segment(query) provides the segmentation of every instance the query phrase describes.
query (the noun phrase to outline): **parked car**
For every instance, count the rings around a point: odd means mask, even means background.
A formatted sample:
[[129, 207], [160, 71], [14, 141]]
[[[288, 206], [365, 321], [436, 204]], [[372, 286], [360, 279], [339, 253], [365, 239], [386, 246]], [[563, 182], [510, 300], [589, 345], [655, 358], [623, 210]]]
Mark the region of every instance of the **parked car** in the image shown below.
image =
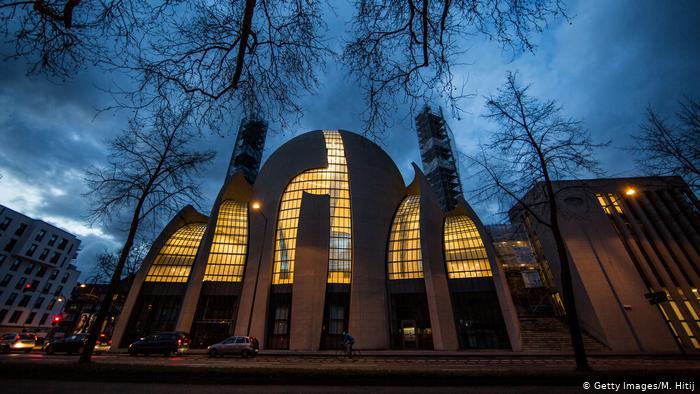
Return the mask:
[[[62, 353], [60, 352], [71, 354], [75, 353], [78, 354], [82, 353], [89, 336], [88, 332], [52, 340], [45, 345], [44, 348], [45, 353], [50, 355], [57, 352]], [[111, 341], [105, 333], [101, 333], [97, 340], [94, 348], [94, 352], [99, 354], [101, 352], [110, 350], [111, 346]]]
[[108, 352], [111, 348], [112, 341], [111, 340], [109, 336], [105, 333], [100, 333], [95, 345], [94, 352], [98, 354], [102, 352]]
[[31, 352], [35, 344], [36, 340], [36, 336], [32, 334], [28, 333], [9, 333], [0, 337], [0, 343], [8, 345], [11, 351], [23, 351], [27, 353]]
[[44, 348], [45, 353], [50, 355], [56, 352], [64, 352], [69, 354], [78, 353], [78, 354], [82, 353], [85, 344], [88, 338], [89, 334], [85, 333], [86, 334], [78, 334], [66, 337], [59, 339], [53, 340], [47, 343]]
[[251, 357], [255, 357], [259, 351], [259, 345], [258, 341], [255, 337], [243, 336], [232, 336], [222, 341], [212, 345], [207, 348], [210, 357], [222, 356], [228, 354], [232, 354], [239, 355], [245, 358]]
[[129, 355], [134, 356], [141, 354], [149, 355], [150, 354], [156, 354], [173, 355], [171, 354], [181, 355], [189, 351], [190, 339], [186, 332], [162, 332], [147, 336], [129, 345], [128, 351]]

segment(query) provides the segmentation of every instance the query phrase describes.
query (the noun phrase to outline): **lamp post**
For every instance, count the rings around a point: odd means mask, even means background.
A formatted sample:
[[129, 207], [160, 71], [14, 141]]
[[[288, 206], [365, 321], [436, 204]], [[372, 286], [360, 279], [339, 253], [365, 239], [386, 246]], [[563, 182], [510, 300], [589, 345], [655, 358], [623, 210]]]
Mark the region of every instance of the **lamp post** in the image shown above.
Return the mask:
[[267, 228], [268, 220], [265, 214], [263, 213], [261, 205], [259, 202], [256, 201], [251, 203], [251, 207], [253, 211], [260, 213], [264, 220], [264, 229], [262, 234], [262, 238], [261, 245], [258, 262], [255, 278], [255, 283], [253, 293], [253, 297], [251, 305], [247, 327], [246, 336], [250, 336], [250, 332], [251, 326], [254, 307], [255, 303], [258, 284], [260, 268], [262, 259], [262, 255], [264, 251], [265, 239]]

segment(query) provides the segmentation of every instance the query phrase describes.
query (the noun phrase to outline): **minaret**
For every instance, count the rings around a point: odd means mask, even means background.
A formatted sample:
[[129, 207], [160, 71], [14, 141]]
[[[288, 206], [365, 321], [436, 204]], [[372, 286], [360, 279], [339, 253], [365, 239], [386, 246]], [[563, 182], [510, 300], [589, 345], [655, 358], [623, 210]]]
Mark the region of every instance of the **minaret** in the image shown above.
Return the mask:
[[248, 181], [254, 183], [260, 167], [262, 155], [264, 148], [267, 130], [267, 123], [256, 115], [250, 113], [241, 120], [230, 162], [227, 173], [227, 179], [236, 172], [242, 171]]
[[463, 197], [463, 193], [456, 160], [454, 154], [451, 134], [442, 114], [442, 109], [439, 110], [439, 114], [434, 114], [430, 107], [426, 106], [423, 110], [415, 119], [423, 168], [432, 190], [437, 195], [441, 208], [446, 212], [451, 210], [455, 207], [458, 197]]

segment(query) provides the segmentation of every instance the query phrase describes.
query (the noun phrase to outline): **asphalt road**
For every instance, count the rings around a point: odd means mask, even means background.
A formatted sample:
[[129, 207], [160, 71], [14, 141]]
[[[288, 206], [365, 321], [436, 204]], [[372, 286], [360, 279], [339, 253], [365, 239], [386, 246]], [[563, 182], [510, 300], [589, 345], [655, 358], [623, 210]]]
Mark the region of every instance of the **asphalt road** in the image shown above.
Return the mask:
[[437, 387], [415, 386], [404, 387], [378, 386], [324, 386], [236, 385], [197, 385], [195, 390], [190, 386], [166, 384], [110, 383], [46, 381], [7, 380], [2, 382], [3, 393], [13, 394], [42, 393], [70, 393], [74, 394], [83, 393], [118, 394], [130, 393], [175, 394], [192, 394], [193, 390], [200, 394], [245, 393], [381, 393], [400, 393], [404, 394], [423, 393], [439, 394], [444, 393], [491, 393], [495, 394], [499, 393], [540, 394], [544, 392], [559, 393], [581, 393], [582, 389], [577, 386], [534, 386], [518, 387], [496, 386], [450, 387]]
[[[374, 368], [391, 369], [428, 369], [451, 370], [498, 369], [556, 369], [569, 370], [574, 367], [574, 359], [565, 357], [464, 357], [446, 358], [424, 357], [397, 357], [361, 356], [352, 360], [341, 361], [330, 355], [321, 356], [263, 355], [250, 359], [231, 356], [211, 358], [201, 353], [186, 354], [182, 356], [168, 357], [159, 355], [131, 357], [124, 353], [108, 353], [92, 356], [95, 363], [108, 364], [149, 365], [170, 366], [241, 368], [313, 368], [370, 369]], [[594, 370], [625, 369], [680, 369], [697, 370], [700, 376], [700, 359], [664, 358], [636, 358], [592, 357], [588, 359]], [[50, 356], [38, 351], [34, 351], [28, 354], [16, 353], [0, 356], [0, 362], [39, 363], [50, 363], [69, 364], [77, 361], [78, 355], [55, 354]]]

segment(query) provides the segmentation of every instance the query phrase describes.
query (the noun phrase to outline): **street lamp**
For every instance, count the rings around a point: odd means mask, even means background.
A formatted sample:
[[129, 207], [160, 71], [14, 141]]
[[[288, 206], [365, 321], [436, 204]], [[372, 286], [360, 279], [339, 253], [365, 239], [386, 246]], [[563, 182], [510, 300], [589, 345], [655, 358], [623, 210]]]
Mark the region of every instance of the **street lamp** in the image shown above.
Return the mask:
[[634, 188], [630, 187], [628, 187], [625, 192], [626, 195], [629, 196], [634, 196], [636, 194], [636, 190]]
[[264, 220], [264, 229], [262, 235], [262, 239], [258, 262], [255, 278], [255, 282], [253, 294], [253, 298], [250, 310], [248, 323], [247, 326], [246, 336], [250, 336], [250, 332], [253, 313], [256, 297], [260, 268], [262, 259], [262, 255], [264, 251], [265, 239], [267, 228], [268, 220], [265, 214], [263, 213], [261, 203], [258, 201], [253, 201], [250, 205], [253, 211], [260, 213]]

